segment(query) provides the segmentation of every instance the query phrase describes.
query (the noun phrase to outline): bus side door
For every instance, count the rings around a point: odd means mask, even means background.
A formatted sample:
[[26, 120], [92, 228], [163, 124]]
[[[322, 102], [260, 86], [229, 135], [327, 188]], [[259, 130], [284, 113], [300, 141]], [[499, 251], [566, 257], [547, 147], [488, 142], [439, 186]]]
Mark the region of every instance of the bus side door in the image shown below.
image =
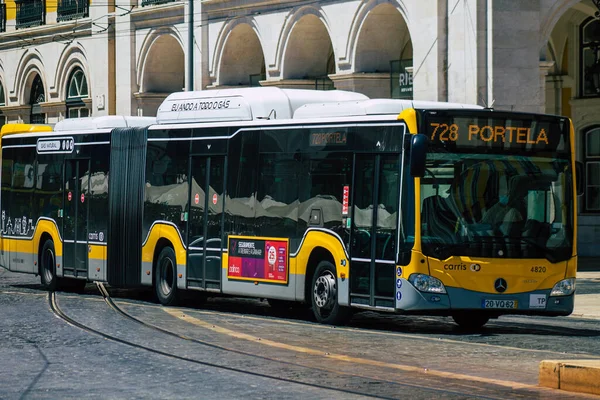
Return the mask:
[[352, 223], [350, 250], [350, 274], [351, 286], [350, 300], [351, 304], [375, 307], [395, 308], [395, 263], [398, 233], [397, 224], [399, 214], [400, 154], [356, 154], [354, 160]]
[[225, 177], [225, 171], [226, 165], [225, 156], [219, 155], [193, 156], [191, 160], [191, 167], [188, 231], [188, 269], [187, 273], [188, 287], [208, 290], [221, 291], [221, 258], [223, 246], [223, 221]]
[[63, 249], [63, 272], [64, 276], [80, 277], [87, 277], [88, 267], [88, 233], [89, 193], [90, 163], [89, 159], [72, 159], [70, 160], [65, 160], [64, 197], [64, 210], [62, 227]]

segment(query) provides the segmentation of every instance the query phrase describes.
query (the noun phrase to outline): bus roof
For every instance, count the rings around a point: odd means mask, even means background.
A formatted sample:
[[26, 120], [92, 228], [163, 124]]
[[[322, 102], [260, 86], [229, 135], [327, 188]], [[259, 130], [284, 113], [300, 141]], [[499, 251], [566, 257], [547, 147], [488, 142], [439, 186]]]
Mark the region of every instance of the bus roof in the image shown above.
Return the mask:
[[339, 102], [367, 100], [368, 96], [358, 93], [338, 90], [326, 91], [295, 89], [283, 89], [275, 87], [258, 87], [256, 88], [246, 88], [211, 90], [174, 93], [168, 96], [158, 109], [157, 120], [159, 124], [205, 122], [250, 121], [260, 119], [291, 119], [295, 111], [303, 105], [313, 103]]
[[52, 127], [48, 125], [35, 124], [13, 123], [8, 124], [4, 124], [0, 130], [0, 137], [7, 135], [23, 133], [48, 132], [52, 131]]
[[484, 109], [480, 105], [442, 102], [389, 99], [372, 99], [370, 100], [343, 102], [333, 102], [317, 104], [306, 104], [300, 107], [294, 114], [294, 119], [301, 119], [331, 117], [362, 116], [375, 115], [398, 115], [406, 109]]
[[94, 130], [119, 128], [134, 127], [145, 127], [156, 123], [156, 118], [152, 117], [122, 116], [116, 116], [111, 116], [89, 117], [81, 118], [65, 119], [59, 122], [55, 125], [54, 130], [59, 132], [66, 131], [71, 131]]

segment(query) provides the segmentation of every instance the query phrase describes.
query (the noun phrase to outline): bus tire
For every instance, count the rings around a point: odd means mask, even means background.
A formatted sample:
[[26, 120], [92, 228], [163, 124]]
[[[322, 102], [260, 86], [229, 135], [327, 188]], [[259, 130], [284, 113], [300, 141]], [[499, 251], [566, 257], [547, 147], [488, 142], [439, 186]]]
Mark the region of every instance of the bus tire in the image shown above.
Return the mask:
[[44, 288], [51, 292], [58, 289], [58, 278], [56, 275], [56, 261], [54, 244], [51, 239], [47, 239], [44, 243], [40, 255], [40, 261], [39, 270], [41, 283]]
[[155, 291], [158, 301], [165, 306], [173, 306], [177, 304], [179, 299], [177, 284], [177, 266], [175, 252], [171, 247], [167, 246], [161, 250], [156, 262], [155, 273]]
[[311, 302], [313, 314], [318, 322], [331, 325], [341, 325], [348, 321], [351, 315], [350, 309], [339, 305], [338, 300], [336, 271], [334, 265], [327, 261], [322, 261], [318, 264], [312, 279], [311, 293]]
[[478, 312], [462, 312], [453, 314], [452, 317], [456, 324], [458, 324], [461, 329], [467, 331], [476, 331], [482, 328], [489, 320], [490, 316], [486, 314]]

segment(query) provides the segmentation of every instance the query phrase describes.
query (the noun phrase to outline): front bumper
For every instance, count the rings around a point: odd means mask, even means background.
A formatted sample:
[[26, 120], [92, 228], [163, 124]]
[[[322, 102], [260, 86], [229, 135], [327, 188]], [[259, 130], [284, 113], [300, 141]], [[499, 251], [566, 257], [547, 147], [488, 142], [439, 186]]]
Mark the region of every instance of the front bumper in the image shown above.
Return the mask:
[[[550, 289], [511, 294], [499, 294], [478, 292], [460, 288], [446, 287], [447, 294], [425, 293], [419, 291], [405, 279], [400, 279], [401, 283], [398, 285], [396, 296], [396, 308], [398, 312], [414, 314], [426, 314], [451, 315], [454, 310], [470, 310], [485, 311], [494, 315], [518, 314], [552, 316], [565, 316], [572, 313], [574, 305], [574, 294], [567, 296], [549, 297]], [[485, 300], [509, 300], [517, 302], [517, 308], [484, 308]]]

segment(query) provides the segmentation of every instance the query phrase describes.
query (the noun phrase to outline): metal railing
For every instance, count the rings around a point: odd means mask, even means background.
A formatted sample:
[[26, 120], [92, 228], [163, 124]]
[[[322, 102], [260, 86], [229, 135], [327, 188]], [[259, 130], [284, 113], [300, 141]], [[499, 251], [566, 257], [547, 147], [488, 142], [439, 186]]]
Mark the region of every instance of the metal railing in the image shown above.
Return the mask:
[[89, 16], [89, 0], [58, 0], [57, 15], [57, 22], [67, 21], [77, 19], [85, 18]]
[[43, 25], [45, 24], [46, 16], [45, 0], [15, 0], [16, 8], [16, 28], [20, 29]]
[[179, 0], [142, 0], [142, 4], [141, 5], [142, 7], [147, 6], [163, 4], [174, 2]]
[[2, 3], [4, 4], [0, 4], [0, 32], [5, 32], [6, 30], [6, 4]]

